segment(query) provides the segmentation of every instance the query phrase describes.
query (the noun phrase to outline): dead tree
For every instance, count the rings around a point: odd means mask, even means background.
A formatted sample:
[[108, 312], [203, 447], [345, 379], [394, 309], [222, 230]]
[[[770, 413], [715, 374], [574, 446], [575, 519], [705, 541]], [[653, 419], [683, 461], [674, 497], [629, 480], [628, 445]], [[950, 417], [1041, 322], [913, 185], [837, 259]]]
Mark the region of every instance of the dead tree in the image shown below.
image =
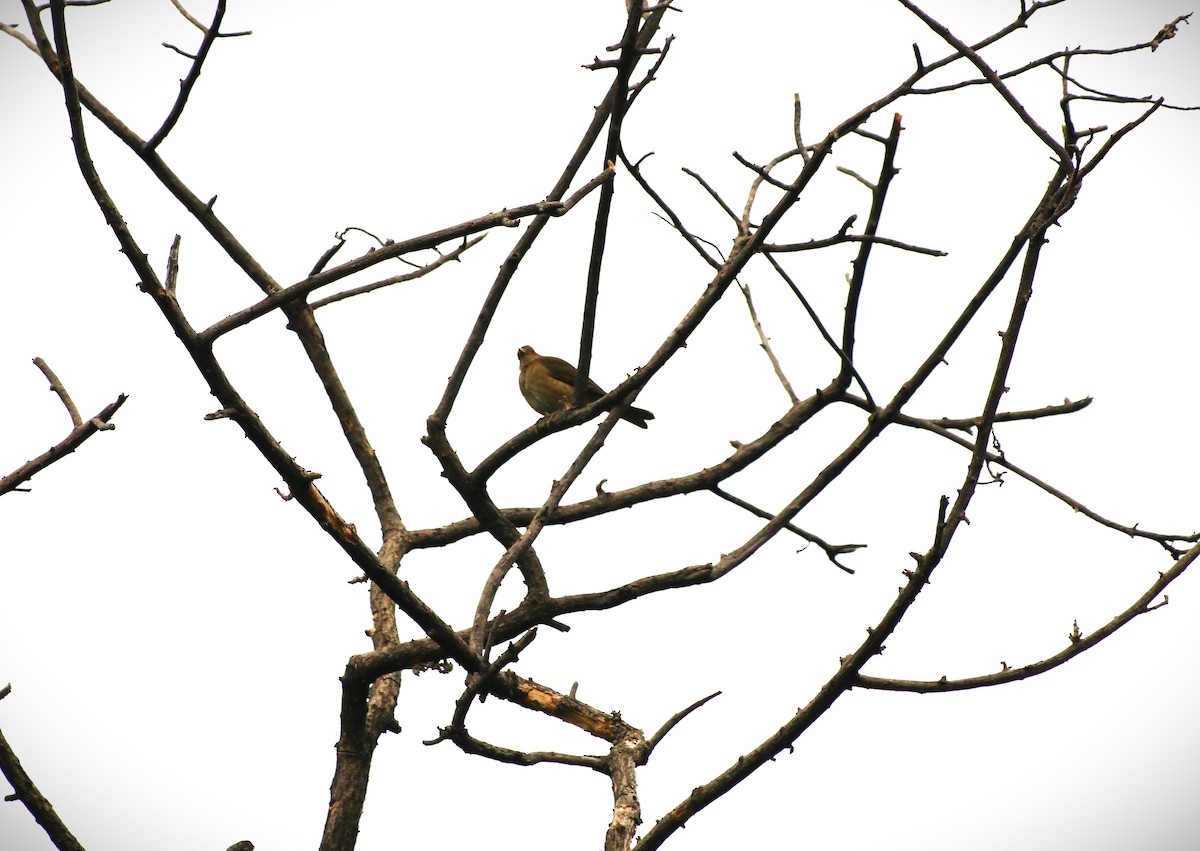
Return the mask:
[[[281, 496], [302, 508], [361, 574], [369, 590], [372, 650], [351, 656], [343, 674], [339, 741], [321, 851], [346, 851], [356, 845], [373, 762], [383, 733], [400, 730], [395, 716], [404, 671], [462, 670], [466, 684], [428, 743], [519, 766], [551, 763], [599, 772], [612, 781], [605, 849], [656, 849], [692, 818], [793, 745], [850, 689], [943, 692], [1001, 685], [1047, 672], [1089, 650], [1139, 616], [1166, 604], [1165, 590], [1200, 554], [1200, 532], [1157, 532], [1103, 516], [1002, 451], [996, 425], [1070, 415], [1089, 406], [1090, 398], [1013, 411], [1002, 403], [1049, 234], [1087, 194], [1087, 179], [1126, 137], [1172, 103], [1099, 90], [1075, 72], [1077, 60], [1158, 49], [1188, 17], [1169, 22], [1150, 39], [1114, 48], [1070, 47], [1001, 66], [989, 59], [996, 45], [1037, 23], [1041, 12], [1066, 0], [1021, 1], [1011, 22], [969, 44], [910, 0], [896, 0], [929, 30], [924, 51], [914, 45], [911, 69], [886, 92], [822, 132], [804, 123], [799, 96], [794, 102], [792, 139], [765, 162], [735, 153], [746, 175], [736, 198], [690, 170], [698, 191], [728, 219], [728, 239], [700, 232], [658, 183], [653, 160], [628, 148], [622, 130], [652, 84], [670, 69], [671, 38], [656, 38], [672, 10], [670, 3], [631, 4], [622, 31], [596, 37], [598, 45], [614, 45], [587, 67], [612, 80], [551, 190], [419, 235], [387, 240], [353, 259], [335, 262], [347, 242], [345, 230], [300, 281], [277, 279], [222, 219], [219, 204], [198, 194], [160, 153], [223, 38], [250, 34], [222, 30], [227, 4], [220, 0], [207, 25], [187, 15], [200, 33], [194, 50], [175, 49], [191, 62], [174, 104], [150, 136], [139, 135], [82, 84], [72, 63], [65, 7], [92, 4], [57, 0], [44, 8], [23, 0], [29, 35], [11, 24], [0, 27], [35, 53], [62, 84], [78, 168], [146, 296], [152, 300], [218, 404], [208, 419], [233, 422], [283, 482]], [[904, 567], [901, 585], [856, 646], [848, 647], [831, 676], [789, 717], [761, 733], [757, 744], [717, 775], [696, 778], [691, 793], [664, 812], [642, 812], [637, 773], [680, 722], [698, 723], [716, 694], [703, 695], [656, 726], [599, 707], [620, 703], [621, 694], [585, 702], [570, 683], [542, 683], [522, 674], [519, 659], [543, 629], [566, 631], [577, 613], [604, 613], [657, 594], [720, 582], [751, 562], [774, 540], [792, 536], [847, 573], [861, 544], [829, 540], [803, 516], [883, 436], [916, 429], [961, 450], [967, 469], [955, 487], [929, 506], [927, 545]], [[1108, 623], [1088, 632], [1075, 625], [1062, 648], [1042, 658], [974, 676], [920, 680], [878, 676], [866, 672], [952, 550], [980, 486], [1006, 476], [1026, 481], [1102, 527], [1161, 546], [1167, 568]], [[903, 137], [902, 101], [941, 99], [972, 88], [987, 88], [1006, 103], [1010, 120], [1043, 147], [1046, 161], [1044, 190], [1027, 200], [1023, 221], [999, 240], [997, 254], [898, 388], [882, 391], [860, 359], [860, 315], [872, 260], [884, 252], [904, 252], [932, 263], [946, 251], [917, 241], [902, 223], [883, 224]], [[450, 262], [466, 261], [484, 236], [504, 240], [511, 231], [512, 244], [481, 304], [422, 437], [441, 474], [430, 481], [404, 480], [410, 496], [449, 486], [462, 502], [462, 518], [434, 528], [410, 528], [317, 319], [323, 307], [432, 273]], [[788, 403], [755, 435], [735, 441], [724, 457], [671, 476], [570, 498], [614, 429], [647, 389], [669, 386], [671, 364], [726, 297], [740, 296]], [[554, 219], [592, 215], [573, 396], [475, 461], [466, 457], [451, 428], [458, 400], [525, 258], [551, 238]], [[644, 358], [629, 353], [631, 374], [607, 393], [591, 392], [598, 317], [617, 184], [642, 196], [708, 270], [687, 307]], [[320, 488], [321, 475], [292, 454], [235, 382], [215, 346], [253, 323], [278, 313], [284, 315], [336, 417], [376, 514], [373, 521], [345, 516]], [[757, 526], [705, 563], [667, 565], [619, 585], [566, 594], [553, 590], [558, 566], [545, 559], [538, 540], [547, 528], [563, 527], [589, 546], [585, 521], [699, 493]], [[190, 312], [176, 235], [161, 274], [118, 207], [91, 155], [88, 113], [135, 156], [258, 291], [257, 299], [206, 327]], [[911, 404], [982, 313], [1000, 299], [1009, 313], [977, 408], [919, 416]], [[494, 540], [499, 552], [480, 587], [461, 589], [476, 601], [470, 622], [459, 622], [428, 603], [419, 584], [402, 578], [404, 558], [417, 551], [452, 547], [479, 535]], [[772, 467], [783, 443], [835, 410], [857, 412], [838, 443], [782, 504], [763, 505], [739, 492], [734, 476]], [[774, 346], [744, 278], [750, 269], [792, 294], [807, 324], [786, 333], [822, 340], [835, 366], [814, 392], [800, 390]], [[503, 701], [595, 737], [596, 753], [520, 749], [473, 734], [473, 719]], [[543, 440], [593, 421], [599, 421], [536, 506], [509, 505], [497, 494], [496, 475], [520, 465]], [[836, 171], [867, 189], [864, 208], [818, 232], [797, 222], [799, 203], [815, 180]], [[794, 274], [797, 258], [847, 245], [855, 252], [836, 323], [813, 304], [812, 291]], [[1055, 77], [1061, 126], [1048, 127], [1012, 88], [1035, 74]], [[1076, 126], [1077, 104], [1110, 107], [1114, 123]], [[876, 159], [840, 158], [844, 139], [876, 144]], [[510, 575], [524, 583], [518, 605], [501, 609], [496, 601]], [[694, 417], [717, 401], [692, 391]], [[108, 421], [120, 400], [71, 434]], [[385, 263], [401, 260], [410, 267], [401, 274], [380, 273]]]

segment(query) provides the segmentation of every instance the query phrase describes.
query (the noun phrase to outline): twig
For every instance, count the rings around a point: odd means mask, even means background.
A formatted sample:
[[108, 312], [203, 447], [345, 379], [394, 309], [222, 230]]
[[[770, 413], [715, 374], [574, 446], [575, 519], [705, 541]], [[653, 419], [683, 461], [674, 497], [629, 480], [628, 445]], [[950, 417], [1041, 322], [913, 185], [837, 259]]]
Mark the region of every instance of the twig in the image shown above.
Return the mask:
[[796, 147], [805, 163], [809, 161], [809, 154], [805, 147], [802, 138], [801, 128], [802, 108], [800, 96], [797, 91], [794, 95], [793, 124], [793, 134]]
[[743, 160], [738, 153], [734, 151], [734, 156], [741, 162], [757, 172], [757, 177], [751, 183], [743, 209], [742, 217], [739, 222], [739, 232], [744, 235], [748, 234], [751, 227], [750, 214], [760, 186], [765, 180], [777, 188], [787, 191], [792, 187], [787, 184], [770, 177], [770, 171], [776, 166], [801, 153], [799, 149], [792, 149], [781, 154], [772, 159], [767, 165], [760, 167]]
[[[838, 556], [848, 554], [867, 546], [863, 544], [853, 544], [833, 545], [816, 535], [789, 522], [784, 524], [784, 528], [821, 548], [830, 562], [846, 573], [854, 574], [855, 570], [836, 561]], [[713, 485], [708, 490], [723, 499], [763, 519], [770, 520], [775, 516], [769, 512], [737, 497], [729, 493], [717, 485]]]
[[[161, 126], [146, 143], [146, 149], [152, 151], [158, 147], [175, 126], [181, 117], [189, 96], [197, 81], [203, 64], [217, 36], [220, 24], [225, 12], [226, 5], [225, 0], [217, 0], [213, 21], [209, 28], [200, 27], [204, 35], [188, 73], [180, 84], [180, 91], [168, 115]], [[177, 0], [172, 0], [177, 9], [193, 23], [197, 23], [183, 8]], [[183, 53], [177, 48], [173, 48], [178, 52]]]
[[740, 221], [740, 217], [733, 210], [707, 181], [696, 172], [684, 166], [681, 171], [698, 182], [728, 215], [735, 223]]
[[819, 249], [839, 244], [850, 243], [867, 243], [897, 248], [915, 253], [936, 257], [949, 256], [947, 251], [920, 246], [881, 236], [864, 234], [860, 235], [844, 233], [820, 239], [813, 239], [800, 243], [764, 244], [763, 251], [767, 253], [784, 253]]
[[417, 279], [426, 275], [447, 263], [458, 260], [464, 252], [480, 242], [486, 237], [486, 233], [464, 240], [463, 244], [444, 254], [439, 254], [437, 259], [408, 273], [392, 277], [341, 292], [312, 302], [311, 307], [314, 310], [345, 299], [370, 292], [385, 287]]
[[66, 408], [72, 421], [73, 427], [78, 428], [82, 423], [79, 413], [69, 394], [56, 375], [42, 358], [34, 357], [33, 362], [49, 381], [51, 391], [56, 393]]
[[696, 701], [687, 707], [671, 716], [648, 741], [646, 756], [647, 760], [660, 742], [683, 720], [689, 715], [722, 694], [720, 690]]
[[641, 172], [640, 165], [645, 156], [636, 163], [630, 162], [622, 150], [621, 160], [631, 175], [643, 190], [667, 216], [669, 223], [710, 266], [715, 269], [719, 267], [720, 262], [708, 253], [704, 248], [700, 239], [685, 227], [680, 217], [650, 185]]
[[[775, 187], [786, 190], [789, 185], [771, 176], [769, 167], [758, 165], [748, 160], [737, 151], [733, 151], [732, 155], [739, 163], [752, 171], [763, 180]], [[787, 154], [787, 156], [793, 156], [801, 153], [798, 149]]]
[[767, 355], [775, 373], [793, 405], [797, 404], [799, 400], [785, 374], [771, 346], [768, 338], [760, 322], [756, 312], [749, 286], [739, 281], [738, 285], [746, 303], [753, 326], [760, 340], [760, 345]]
[[872, 398], [869, 388], [850, 358], [826, 328], [817, 313], [803, 293], [777, 259], [771, 253], [763, 252], [764, 257], [798, 300], [826, 343], [837, 356], [839, 360], [851, 373], [868, 399]]
[[863, 235], [869, 239], [861, 243], [854, 259], [846, 297], [840, 351], [842, 355], [842, 363], [837, 382], [839, 388], [848, 388], [851, 377], [856, 377], [862, 383], [856, 372], [852, 372], [859, 305], [866, 279], [866, 272], [874, 240], [877, 234], [882, 213], [892, 180], [899, 171], [895, 166], [895, 158], [902, 129], [902, 115], [895, 113], [885, 142], [879, 177], [872, 191], [872, 201]]
[[839, 172], [852, 177], [873, 193], [876, 189], [876, 185], [855, 171], [847, 167], [838, 165], [836, 169]]
[[[995, 422], [1012, 422], [1030, 420], [1073, 413], [1080, 411], [1089, 406], [1093, 400], [1091, 396], [1072, 402], [1066, 399], [1062, 404], [1044, 406], [1043, 408], [1015, 411], [1001, 411], [996, 414]], [[927, 420], [931, 423], [942, 428], [969, 431], [979, 426], [980, 421], [979, 417], [965, 418], [942, 418]], [[912, 419], [916, 418], [903, 417], [897, 421]]]
[[[187, 11], [178, 0], [171, 0], [172, 3], [182, 16], [207, 36], [210, 30], [206, 27], [197, 19], [187, 12]], [[231, 33], [218, 33], [216, 37], [237, 37], [251, 35], [251, 30]]]

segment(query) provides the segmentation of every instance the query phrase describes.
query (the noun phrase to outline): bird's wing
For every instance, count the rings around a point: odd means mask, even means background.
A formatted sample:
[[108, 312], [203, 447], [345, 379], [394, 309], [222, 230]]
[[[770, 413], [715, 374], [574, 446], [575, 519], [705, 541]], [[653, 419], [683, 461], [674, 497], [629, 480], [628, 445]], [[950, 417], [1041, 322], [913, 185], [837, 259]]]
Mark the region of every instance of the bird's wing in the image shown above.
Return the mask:
[[[542, 365], [546, 370], [550, 377], [573, 388], [577, 377], [577, 369], [560, 358], [549, 356], [539, 356]], [[587, 395], [593, 399], [598, 398], [606, 393], [597, 383], [589, 378], [587, 388]]]
[[544, 368], [550, 377], [555, 380], [573, 386], [577, 374], [575, 368], [560, 358], [548, 356], [539, 356], [540, 365]]

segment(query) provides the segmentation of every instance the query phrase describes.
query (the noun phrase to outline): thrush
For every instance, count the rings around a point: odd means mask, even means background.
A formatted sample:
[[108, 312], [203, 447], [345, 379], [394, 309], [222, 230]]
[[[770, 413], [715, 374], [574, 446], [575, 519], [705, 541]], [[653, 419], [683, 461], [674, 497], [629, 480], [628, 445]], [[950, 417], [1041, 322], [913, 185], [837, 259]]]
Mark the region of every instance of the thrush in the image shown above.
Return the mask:
[[[577, 373], [576, 368], [559, 358], [540, 355], [530, 346], [523, 346], [518, 350], [520, 391], [528, 403], [538, 413], [545, 415], [567, 408], [573, 396]], [[651, 412], [631, 406], [621, 413], [622, 418], [641, 428], [647, 428], [647, 420], [655, 418]], [[584, 405], [590, 403], [605, 395], [605, 391], [593, 381], [589, 379], [581, 400]]]

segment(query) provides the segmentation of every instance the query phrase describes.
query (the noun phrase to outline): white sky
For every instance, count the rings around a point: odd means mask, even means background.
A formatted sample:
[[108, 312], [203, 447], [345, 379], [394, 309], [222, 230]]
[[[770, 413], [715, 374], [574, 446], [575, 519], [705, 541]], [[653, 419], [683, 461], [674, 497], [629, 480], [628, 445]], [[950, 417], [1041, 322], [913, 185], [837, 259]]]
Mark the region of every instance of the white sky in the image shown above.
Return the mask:
[[[295, 504], [278, 500], [276, 477], [231, 423], [202, 421], [217, 406], [120, 254], [75, 169], [59, 88], [33, 55], [12, 39], [0, 39], [0, 287], [0, 380], [5, 406], [0, 471], [14, 468], [66, 434], [67, 416], [29, 360], [44, 356], [88, 416], [126, 391], [115, 431], [98, 436], [0, 505], [0, 684], [13, 683], [0, 724], [25, 766], [87, 849], [212, 851], [249, 838], [263, 851], [316, 847], [324, 818], [337, 734], [338, 677], [349, 654], [368, 650], [366, 596], [350, 564]], [[579, 67], [619, 37], [623, 4], [445, 4], [232, 3], [225, 27], [255, 34], [218, 43], [163, 156], [283, 284], [299, 280], [346, 225], [400, 239], [545, 197], [611, 78]], [[675, 834], [669, 848], [972, 849], [1185, 849], [1197, 832], [1200, 586], [1190, 573], [1170, 588], [1171, 602], [1067, 666], [1025, 683], [948, 695], [849, 693], [786, 754]], [[719, 688], [725, 693], [675, 730], [639, 778], [648, 823], [776, 729], [826, 680], [892, 600], [911, 552], [928, 549], [941, 493], [954, 494], [968, 456], [926, 434], [898, 433], [883, 440], [796, 521], [833, 542], [863, 542], [850, 577], [782, 537], [721, 583], [570, 619], [568, 635], [544, 629], [516, 670], [625, 718], [650, 734], [676, 710]], [[1019, 410], [1094, 395], [1085, 413], [998, 429], [1007, 456], [1113, 520], [1184, 534], [1200, 528], [1195, 449], [1200, 168], [1194, 155], [1198, 113], [1158, 113], [1093, 174], [1046, 250], [1004, 407]], [[727, 249], [731, 228], [681, 167], [695, 168], [740, 209], [750, 176], [728, 153], [764, 162], [790, 146], [792, 92], [802, 95], [806, 142], [889, 90], [911, 69], [913, 40], [930, 61], [946, 51], [896, 3], [691, 2], [663, 28], [678, 36], [664, 69], [628, 118], [626, 146], [693, 229]], [[1074, 619], [1086, 633], [1121, 611], [1171, 565], [1159, 547], [1105, 530], [1013, 477], [981, 490], [944, 566], [868, 674], [908, 678], [967, 677], [1037, 660], [1062, 650]], [[913, 371], [1007, 245], [1053, 171], [1047, 155], [990, 90], [900, 103], [905, 129], [881, 234], [950, 251], [942, 260], [875, 250], [865, 295], [857, 365], [882, 399]], [[465, 847], [485, 836], [492, 847], [599, 847], [612, 807], [607, 778], [578, 769], [504, 766], [421, 743], [449, 720], [462, 675], [405, 677], [398, 716], [404, 732], [380, 743], [359, 848]], [[319, 312], [335, 360], [385, 466], [410, 529], [460, 519], [466, 512], [418, 440], [497, 266], [519, 232], [503, 230], [432, 276]], [[658, 416], [646, 432], [620, 425], [572, 495], [700, 469], [766, 428], [786, 407], [735, 290], [638, 400]], [[552, 223], [516, 278], [449, 423], [467, 466], [534, 420], [516, 389], [516, 347], [575, 358], [593, 206]], [[600, 589], [732, 551], [759, 523], [701, 494], [544, 532], [537, 544], [555, 593]], [[593, 376], [611, 386], [646, 359], [710, 277], [622, 174], [602, 291]], [[371, 542], [371, 507], [325, 401], [281, 319], [271, 316], [227, 338], [217, 350], [252, 407]], [[187, 63], [160, 43], [195, 46], [198, 35], [165, 0], [69, 10], [76, 76], [144, 137], [166, 114]], [[156, 268], [182, 233], [180, 299], [200, 328], [259, 297], [132, 156], [91, 121], [89, 142], [102, 177]], [[1111, 47], [1144, 40], [1189, 6], [1075, 0], [1045, 12], [991, 59], [1002, 68], [1067, 44]], [[1200, 33], [1187, 26], [1156, 54], [1072, 66], [1095, 87], [1200, 105]], [[832, 410], [787, 442], [771, 466], [734, 478], [728, 489], [767, 507], [785, 505], [861, 426], [860, 415]], [[929, 416], [977, 414], [1012, 295], [1011, 281], [908, 410]], [[743, 276], [797, 392], [825, 384], [837, 364], [778, 280], [760, 263]], [[445, 551], [413, 553], [402, 568], [414, 591], [463, 626], [499, 549], [481, 537]], [[600, 753], [601, 742], [492, 700], [472, 711], [470, 731], [506, 747]], [[503, 505], [539, 505], [592, 426], [543, 442], [495, 478]], [[863, 187], [829, 168], [775, 240], [824, 237], [870, 202]], [[838, 326], [850, 249], [785, 260], [828, 324]], [[971, 41], [1015, 15], [1017, 2], [930, 3], [927, 10]], [[0, 848], [39, 851], [52, 847], [20, 805], [0, 805]], [[1045, 73], [1014, 86], [1051, 130], [1058, 128], [1056, 85]], [[852, 137], [836, 146], [836, 164], [877, 175], [878, 146]], [[1080, 107], [1076, 124], [1121, 124], [1137, 107]], [[3, 0], [2, 21], [22, 20], [19, 3]], [[891, 109], [867, 126], [886, 133]], [[596, 153], [579, 182], [602, 168]]]

